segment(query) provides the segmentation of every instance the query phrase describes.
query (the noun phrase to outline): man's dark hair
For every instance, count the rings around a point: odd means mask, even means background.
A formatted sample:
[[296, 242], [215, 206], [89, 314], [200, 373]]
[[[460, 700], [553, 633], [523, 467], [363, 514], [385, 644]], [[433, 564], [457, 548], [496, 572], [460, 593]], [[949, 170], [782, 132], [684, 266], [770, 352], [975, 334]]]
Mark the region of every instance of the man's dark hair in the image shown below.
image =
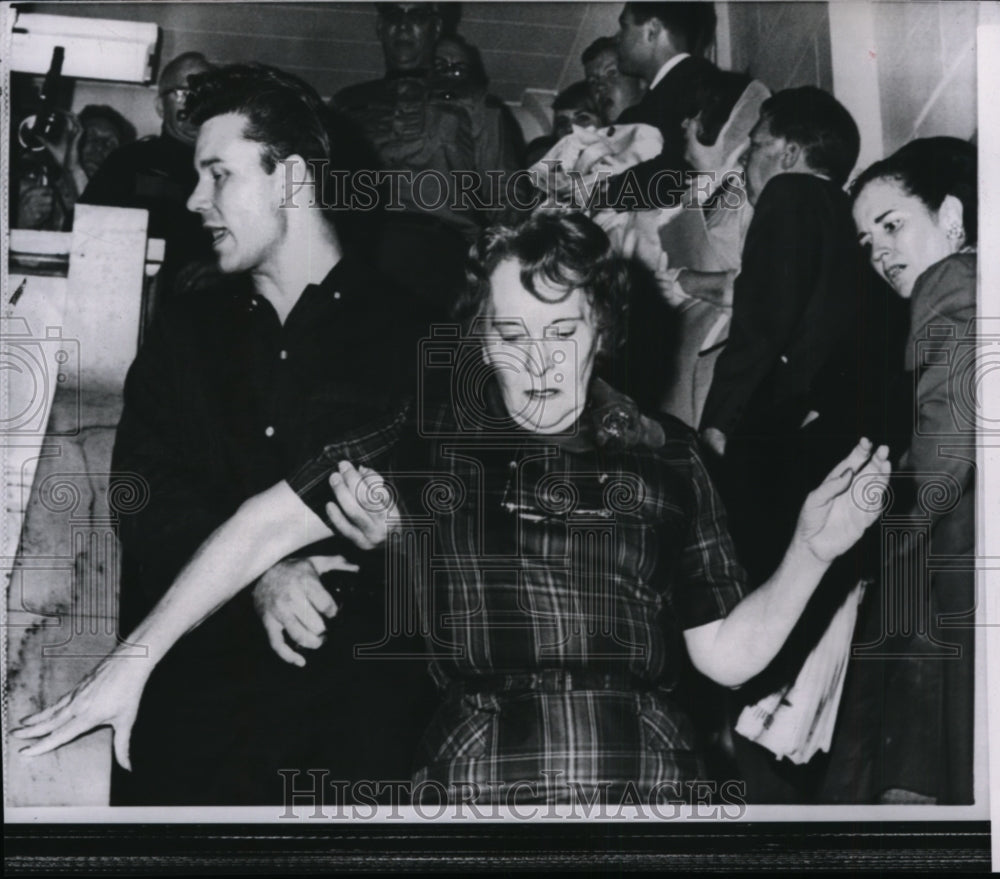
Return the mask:
[[109, 122], [118, 133], [119, 145], [125, 145], [136, 141], [137, 133], [134, 125], [119, 112], [109, 105], [95, 105], [91, 104], [84, 107], [77, 116], [84, 130], [91, 121], [102, 120]]
[[813, 170], [827, 175], [839, 186], [844, 185], [858, 158], [860, 147], [860, 134], [854, 119], [844, 106], [827, 92], [814, 86], [805, 86], [776, 92], [761, 105], [761, 119], [767, 121], [771, 134], [797, 144], [803, 149], [806, 160]]
[[[325, 174], [317, 178], [318, 193], [326, 209], [327, 219], [335, 224], [342, 236], [365, 241], [360, 230], [354, 233], [355, 224], [348, 225], [349, 218], [365, 212], [343, 210], [351, 201], [353, 171], [378, 168], [376, 156], [368, 149], [356, 126], [344, 115], [328, 107], [313, 88], [302, 79], [273, 67], [257, 64], [234, 64], [190, 77], [191, 93], [186, 105], [193, 123], [199, 126], [217, 116], [232, 113], [246, 118], [242, 136], [259, 144], [262, 166], [271, 174], [283, 159], [296, 154], [312, 165], [325, 163], [326, 175], [346, 172], [345, 187], [324, 192]], [[337, 195], [337, 204], [330, 204], [333, 194]]]
[[876, 180], [891, 180], [900, 184], [905, 192], [919, 199], [929, 211], [936, 213], [948, 194], [958, 198], [962, 205], [966, 243], [974, 246], [977, 242], [978, 180], [977, 174], [978, 164], [977, 148], [974, 144], [954, 137], [939, 136], [919, 139], [909, 142], [890, 156], [873, 164], [859, 175], [852, 184], [850, 190], [852, 201], [856, 200], [865, 186]]
[[[441, 5], [433, 0], [426, 0], [426, 2], [419, 2], [417, 5], [424, 7], [430, 12], [439, 17], [443, 16], [442, 13]], [[374, 5], [376, 11], [380, 16], [386, 11], [401, 5], [395, 2], [376, 2]]]
[[585, 81], [579, 81], [572, 84], [559, 93], [554, 99], [552, 105], [553, 111], [573, 109], [586, 109], [597, 114], [588, 85]]
[[159, 82], [163, 82], [168, 79], [180, 68], [184, 65], [190, 62], [198, 62], [207, 67], [213, 66], [201, 52], [193, 51], [189, 51], [181, 54], [170, 60], [160, 71]]
[[192, 91], [186, 105], [192, 122], [199, 126], [210, 118], [229, 113], [239, 114], [247, 118], [243, 136], [260, 144], [262, 162], [268, 173], [273, 172], [280, 160], [296, 153], [307, 160], [332, 160], [330, 131], [331, 113], [314, 89], [298, 77], [275, 68], [256, 64], [235, 64], [194, 76], [189, 79]]
[[673, 37], [676, 47], [693, 55], [703, 55], [714, 39], [717, 19], [713, 3], [709, 2], [626, 2], [625, 7], [637, 24], [642, 24], [653, 18], [657, 18]]
[[581, 56], [581, 63], [585, 66], [601, 54], [609, 51], [617, 55], [617, 43], [615, 38], [610, 36], [606, 36], [598, 38], [587, 47], [583, 52]]
[[752, 81], [751, 77], [745, 74], [713, 68], [701, 78], [695, 90], [695, 98], [700, 118], [700, 128], [697, 138], [704, 146], [714, 145], [723, 127], [728, 120], [736, 104]]
[[[468, 263], [466, 289], [456, 305], [455, 314], [468, 331], [479, 317], [483, 316], [490, 301], [490, 277], [500, 263], [508, 259], [517, 260], [521, 266], [520, 279], [525, 288], [541, 301], [559, 303], [579, 288], [594, 312], [598, 354], [611, 354], [622, 343], [627, 309], [626, 278], [624, 263], [616, 254], [607, 235], [597, 224], [581, 213], [537, 212], [514, 224], [495, 225], [486, 230], [472, 249]], [[544, 296], [537, 285], [540, 280], [562, 292], [555, 300]]]

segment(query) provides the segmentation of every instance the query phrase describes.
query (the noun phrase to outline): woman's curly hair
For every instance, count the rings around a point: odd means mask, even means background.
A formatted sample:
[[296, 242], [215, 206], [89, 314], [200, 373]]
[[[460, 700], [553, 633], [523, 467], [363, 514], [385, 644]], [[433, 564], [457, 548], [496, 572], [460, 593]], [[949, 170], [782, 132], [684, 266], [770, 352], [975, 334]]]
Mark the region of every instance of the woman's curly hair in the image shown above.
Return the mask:
[[[468, 334], [478, 318], [484, 317], [490, 301], [490, 277], [500, 263], [509, 259], [516, 259], [521, 266], [520, 279], [525, 288], [540, 301], [559, 303], [579, 288], [594, 312], [598, 355], [609, 355], [623, 344], [627, 310], [627, 275], [624, 261], [616, 255], [606, 234], [597, 224], [579, 212], [536, 212], [518, 223], [495, 225], [487, 229], [470, 251], [467, 267], [467, 284], [455, 307], [454, 315]], [[547, 297], [539, 288], [539, 280], [563, 292], [556, 298]]]

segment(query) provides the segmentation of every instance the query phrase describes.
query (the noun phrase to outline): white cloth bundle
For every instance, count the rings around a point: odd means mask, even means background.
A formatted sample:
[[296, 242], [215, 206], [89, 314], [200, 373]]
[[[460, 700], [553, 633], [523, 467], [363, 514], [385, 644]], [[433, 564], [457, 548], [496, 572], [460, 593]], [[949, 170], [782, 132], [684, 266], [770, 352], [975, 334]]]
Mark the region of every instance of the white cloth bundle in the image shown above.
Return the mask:
[[830, 751], [859, 605], [864, 593], [863, 581], [853, 589], [831, 620], [824, 634], [807, 658], [793, 684], [765, 697], [755, 704], [744, 708], [736, 724], [736, 732], [770, 750], [779, 758], [787, 758], [795, 764], [806, 764], [819, 750]]
[[546, 194], [549, 204], [586, 209], [589, 194], [593, 192], [600, 181], [620, 173], [638, 163], [656, 157], [663, 149], [663, 136], [655, 127], [644, 124], [614, 126], [596, 130], [573, 126], [573, 132], [565, 136], [528, 171], [537, 186]]

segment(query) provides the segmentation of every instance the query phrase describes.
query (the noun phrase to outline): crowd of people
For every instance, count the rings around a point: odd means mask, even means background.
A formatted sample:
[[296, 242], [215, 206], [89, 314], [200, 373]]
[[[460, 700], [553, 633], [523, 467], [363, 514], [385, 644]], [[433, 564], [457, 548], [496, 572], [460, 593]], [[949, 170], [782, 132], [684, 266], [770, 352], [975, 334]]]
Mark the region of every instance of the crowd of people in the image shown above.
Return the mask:
[[[81, 114], [79, 201], [149, 209], [151, 233], [167, 239], [163, 303], [128, 376], [112, 469], [149, 487], [145, 505], [121, 512], [121, 630], [151, 661], [104, 660], [72, 693], [23, 722], [28, 755], [46, 753], [101, 724], [114, 727], [114, 804], [277, 804], [296, 790], [295, 772], [324, 771], [342, 802], [395, 796], [518, 801], [683, 800], [686, 784], [735, 780], [746, 803], [971, 803], [973, 794], [973, 576], [968, 563], [929, 573], [931, 556], [973, 559], [975, 429], [953, 400], [965, 329], [976, 313], [977, 148], [948, 135], [915, 140], [853, 178], [863, 133], [838, 99], [814, 85], [780, 90], [706, 60], [716, 26], [712, 3], [625, 3], [616, 36], [597, 39], [581, 56], [584, 78], [555, 97], [553, 132], [526, 145], [511, 111], [491, 93], [482, 58], [432, 3], [377, 3], [385, 75], [322, 100], [306, 82], [270, 66], [214, 64], [190, 52], [163, 67], [157, 94], [163, 132], [142, 142], [102, 107]], [[769, 693], [788, 691], [837, 610], [866, 583], [854, 640], [865, 658], [849, 662], [836, 731], [826, 751], [800, 766], [733, 732], [737, 715]], [[64, 223], [72, 208], [50, 180], [21, 183], [18, 217], [28, 225]], [[543, 178], [549, 170], [584, 183], [553, 209]], [[880, 540], [879, 516], [921, 539]], [[913, 627], [890, 616], [904, 605], [928, 625]], [[287, 207], [290, 188], [319, 195]]]

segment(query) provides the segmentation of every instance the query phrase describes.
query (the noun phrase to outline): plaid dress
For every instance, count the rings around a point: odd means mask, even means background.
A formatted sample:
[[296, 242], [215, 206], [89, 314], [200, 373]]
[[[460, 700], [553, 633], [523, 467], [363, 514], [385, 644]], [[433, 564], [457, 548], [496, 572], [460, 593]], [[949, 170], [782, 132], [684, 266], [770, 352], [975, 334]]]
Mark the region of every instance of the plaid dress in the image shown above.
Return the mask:
[[[516, 793], [517, 801], [557, 802], [633, 789], [642, 798], [677, 799], [678, 785], [703, 776], [690, 720], [671, 701], [683, 631], [722, 618], [744, 595], [744, 577], [726, 529], [724, 510], [699, 457], [694, 433], [669, 417], [652, 431], [653, 441], [626, 434], [625, 439], [608, 443], [594, 413], [610, 410], [591, 401], [572, 434], [530, 434], [506, 419], [494, 385], [489, 385], [482, 418], [445, 404], [429, 412], [407, 407], [393, 418], [330, 446], [289, 480], [294, 490], [322, 518], [331, 495], [327, 479], [342, 459], [369, 465], [384, 477], [404, 513], [403, 526], [389, 535], [385, 578], [390, 607], [412, 610], [427, 644], [431, 674], [445, 697], [423, 740], [416, 780], [456, 798], [471, 790], [479, 802]], [[632, 402], [603, 386], [612, 414], [637, 413]]]

